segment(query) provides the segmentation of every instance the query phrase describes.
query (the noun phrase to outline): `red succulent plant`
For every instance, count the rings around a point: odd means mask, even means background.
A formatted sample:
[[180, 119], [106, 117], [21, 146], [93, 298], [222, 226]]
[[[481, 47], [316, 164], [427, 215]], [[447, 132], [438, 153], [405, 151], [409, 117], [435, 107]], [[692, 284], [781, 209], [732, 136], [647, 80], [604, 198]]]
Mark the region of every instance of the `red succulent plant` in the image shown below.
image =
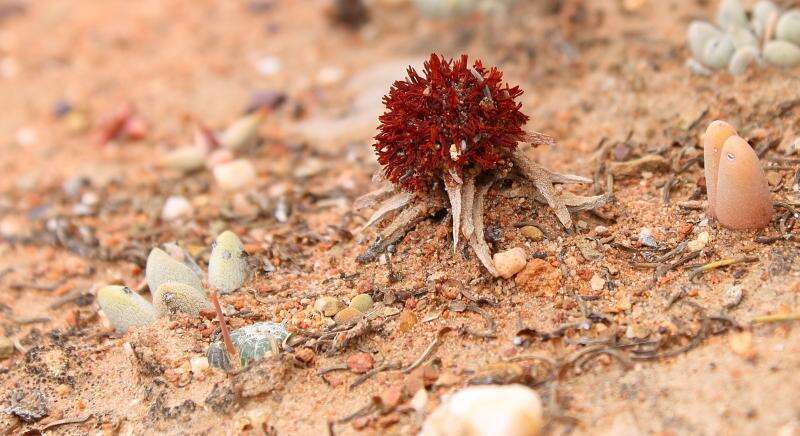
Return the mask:
[[410, 66], [406, 80], [396, 81], [383, 100], [387, 110], [380, 118], [380, 126], [374, 147], [388, 179], [406, 190], [419, 192], [428, 190], [436, 180], [455, 175], [460, 178], [467, 169], [492, 170], [509, 164], [510, 154], [525, 137], [523, 127], [529, 118], [521, 112], [521, 103], [514, 100], [524, 92], [518, 86], [512, 87], [502, 81], [502, 73], [495, 67], [486, 70], [479, 59], [469, 66], [467, 54], [455, 60], [446, 60], [441, 56], [432, 53], [421, 75]]

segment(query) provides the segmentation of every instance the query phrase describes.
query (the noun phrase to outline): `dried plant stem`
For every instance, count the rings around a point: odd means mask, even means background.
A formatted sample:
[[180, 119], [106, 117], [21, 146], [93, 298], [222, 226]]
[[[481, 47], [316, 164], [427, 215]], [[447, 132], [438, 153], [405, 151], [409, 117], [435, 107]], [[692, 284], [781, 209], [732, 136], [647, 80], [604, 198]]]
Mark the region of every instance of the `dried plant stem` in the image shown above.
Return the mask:
[[211, 289], [209, 293], [210, 300], [214, 306], [220, 327], [224, 343], [232, 361], [234, 361], [234, 356], [236, 355], [236, 351], [232, 343], [227, 324], [215, 289]]
[[391, 197], [381, 204], [380, 206], [360, 229], [359, 233], [370, 227], [382, 219], [389, 213], [405, 206], [413, 199], [413, 194], [406, 192], [401, 192]]
[[475, 194], [473, 209], [473, 216], [474, 230], [468, 241], [471, 247], [480, 261], [493, 277], [497, 277], [499, 274], [494, 265], [492, 257], [484, 236], [484, 223], [483, 219], [485, 198], [486, 194], [494, 181], [489, 181], [480, 187]]
[[474, 210], [473, 212], [475, 195], [475, 175], [469, 175], [465, 178], [462, 190], [462, 206], [464, 211], [461, 229], [463, 235], [468, 241], [474, 231]]
[[783, 314], [778, 314], [757, 316], [751, 320], [752, 324], [777, 322], [792, 321], [800, 320], [800, 313], [785, 313]]
[[454, 253], [457, 249], [461, 229], [462, 207], [462, 183], [458, 183], [445, 180], [445, 188], [450, 202], [453, 222], [452, 225], [453, 247]]

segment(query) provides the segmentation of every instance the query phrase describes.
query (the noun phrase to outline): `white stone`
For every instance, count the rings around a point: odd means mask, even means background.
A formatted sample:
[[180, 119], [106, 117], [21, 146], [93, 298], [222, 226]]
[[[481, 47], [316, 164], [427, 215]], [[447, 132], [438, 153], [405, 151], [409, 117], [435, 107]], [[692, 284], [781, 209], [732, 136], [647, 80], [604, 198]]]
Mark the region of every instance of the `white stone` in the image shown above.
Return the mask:
[[165, 168], [183, 172], [189, 172], [198, 170], [203, 168], [205, 164], [206, 151], [199, 147], [192, 146], [175, 149], [169, 152], [161, 159], [160, 165]]
[[214, 175], [217, 182], [222, 189], [228, 191], [234, 191], [246, 188], [254, 185], [256, 181], [256, 172], [254, 167], [250, 161], [242, 159], [238, 159], [233, 161], [216, 165], [213, 170]]
[[601, 276], [599, 274], [595, 273], [592, 277], [589, 282], [590, 286], [593, 291], [599, 291], [603, 289], [605, 285], [605, 279]]
[[696, 238], [692, 240], [687, 243], [687, 249], [692, 252], [701, 251], [707, 245], [710, 240], [710, 235], [708, 231], [704, 231], [698, 234]]
[[161, 217], [163, 221], [170, 221], [189, 216], [192, 214], [193, 209], [190, 202], [184, 196], [171, 196], [166, 200], [162, 210]]
[[542, 426], [542, 405], [538, 394], [533, 390], [524, 386], [515, 384], [502, 386], [470, 386], [459, 391], [443, 402], [424, 422], [420, 436], [535, 436], [540, 433]]
[[192, 373], [197, 374], [207, 371], [209, 368], [209, 362], [206, 356], [196, 356], [191, 358], [189, 362]]
[[496, 253], [493, 257], [494, 264], [497, 271], [502, 277], [507, 279], [512, 277], [526, 266], [526, 255], [525, 250], [519, 247], [516, 247], [511, 249]]

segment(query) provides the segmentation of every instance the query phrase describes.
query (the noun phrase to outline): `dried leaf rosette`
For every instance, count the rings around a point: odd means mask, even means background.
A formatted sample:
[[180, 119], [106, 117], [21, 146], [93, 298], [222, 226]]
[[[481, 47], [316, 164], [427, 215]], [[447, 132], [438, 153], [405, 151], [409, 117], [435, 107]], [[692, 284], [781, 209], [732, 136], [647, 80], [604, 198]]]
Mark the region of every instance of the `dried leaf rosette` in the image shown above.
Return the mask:
[[552, 137], [536, 133], [528, 133], [523, 129], [528, 120], [517, 99], [523, 92], [518, 86], [513, 87], [502, 81], [502, 73], [496, 68], [485, 68], [479, 60], [470, 65], [466, 55], [450, 61], [432, 53], [421, 74], [409, 67], [407, 79], [395, 82], [383, 101], [387, 110], [380, 118], [379, 134], [375, 138], [374, 147], [384, 170], [375, 178], [384, 185], [379, 189], [358, 199], [353, 207], [360, 209], [377, 205], [375, 212], [364, 226], [364, 230], [396, 212], [395, 218], [379, 233], [377, 239], [359, 259], [363, 262], [374, 260], [388, 245], [396, 242], [420, 220], [449, 206], [452, 217], [454, 249], [458, 246], [461, 235], [467, 241], [482, 263], [493, 275], [497, 275], [483, 231], [484, 197], [493, 183], [501, 177], [518, 178], [531, 182], [536, 189], [536, 198], [553, 208], [560, 222], [567, 228], [573, 227], [569, 209], [584, 210], [599, 207], [608, 199], [604, 196], [582, 197], [573, 194], [563, 198], [556, 193], [552, 183], [591, 183], [589, 179], [577, 176], [557, 174], [540, 167], [528, 154], [533, 146], [556, 143]]

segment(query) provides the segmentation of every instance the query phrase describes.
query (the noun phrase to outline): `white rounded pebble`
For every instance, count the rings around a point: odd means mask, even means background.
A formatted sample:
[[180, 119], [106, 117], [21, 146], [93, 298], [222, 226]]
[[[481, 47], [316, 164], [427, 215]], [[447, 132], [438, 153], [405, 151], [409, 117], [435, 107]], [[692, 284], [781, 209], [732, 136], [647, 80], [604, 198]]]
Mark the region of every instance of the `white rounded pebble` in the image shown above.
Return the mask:
[[208, 274], [209, 283], [213, 288], [218, 290], [222, 293], [229, 293], [239, 288], [243, 284], [247, 274], [247, 263], [246, 259], [247, 255], [241, 242], [237, 236], [231, 231], [224, 231], [215, 239], [209, 261]]
[[757, 48], [753, 46], [746, 46], [737, 50], [732, 57], [728, 67], [729, 71], [732, 75], [740, 75], [744, 73], [750, 65], [756, 64], [760, 62], [760, 54]]
[[256, 172], [254, 166], [247, 160], [240, 159], [217, 165], [213, 168], [214, 177], [221, 188], [228, 191], [236, 191], [254, 185], [256, 181]]
[[193, 210], [191, 203], [183, 196], [172, 196], [167, 198], [163, 207], [161, 215], [162, 220], [167, 221], [171, 221], [191, 215]]
[[725, 290], [723, 294], [723, 303], [726, 308], [730, 309], [737, 306], [741, 301], [743, 297], [743, 289], [741, 285], [732, 285]]
[[722, 32], [708, 22], [700, 21], [691, 21], [687, 31], [687, 43], [693, 58], [699, 60], [703, 59], [705, 47], [710, 39], [721, 36]]
[[208, 370], [210, 366], [207, 357], [203, 356], [196, 356], [191, 358], [189, 362], [190, 366], [191, 373], [198, 374], [204, 372]]
[[708, 231], [703, 231], [694, 239], [688, 242], [686, 248], [692, 252], [701, 251], [707, 245], [710, 240], [710, 235]]
[[780, 17], [776, 27], [776, 38], [800, 45], [800, 9], [793, 9], [786, 12]]
[[727, 67], [735, 51], [733, 40], [729, 35], [723, 35], [723, 36], [710, 39], [707, 43], [704, 52], [702, 60], [703, 64], [713, 69], [719, 69]]
[[540, 434], [543, 420], [541, 400], [535, 391], [522, 385], [514, 384], [501, 386], [471, 386], [458, 391], [436, 408], [425, 421], [419, 435], [424, 436], [534, 436]]
[[208, 310], [212, 308], [211, 303], [204, 291], [182, 283], [172, 282], [165, 282], [159, 286], [153, 296], [153, 304], [159, 316], [168, 316], [175, 313], [183, 313], [188, 315], [197, 316], [203, 310]]
[[139, 327], [148, 325], [154, 321], [156, 317], [156, 312], [152, 304], [126, 286], [109, 285], [100, 289], [97, 294], [97, 302], [106, 317], [110, 323], [117, 331], [122, 333], [127, 331], [131, 327]]
[[161, 249], [154, 247], [149, 254], [146, 265], [145, 275], [147, 283], [151, 293], [155, 293], [158, 288], [164, 283], [169, 282], [173, 282], [182, 283], [202, 291], [203, 287], [201, 279], [191, 268], [179, 261], [173, 258]]
[[769, 0], [761, 0], [754, 5], [752, 12], [752, 26], [755, 32], [758, 37], [763, 37], [766, 28], [772, 16], [779, 14], [779, 8], [775, 3]]
[[723, 29], [728, 29], [734, 26], [740, 26], [744, 27], [748, 25], [746, 14], [744, 8], [739, 0], [722, 0], [719, 5], [717, 16], [717, 24]]
[[526, 266], [526, 254], [525, 250], [519, 247], [516, 247], [511, 249], [496, 253], [493, 257], [493, 261], [496, 269], [499, 275], [507, 279], [512, 277]]
[[199, 147], [192, 146], [190, 147], [184, 147], [173, 150], [169, 152], [161, 159], [160, 164], [164, 168], [177, 171], [186, 172], [186, 173], [198, 170], [203, 168], [205, 164], [206, 151]]
[[774, 40], [769, 42], [764, 46], [763, 55], [765, 61], [775, 66], [787, 68], [800, 65], [800, 47], [789, 42], [781, 40]]

